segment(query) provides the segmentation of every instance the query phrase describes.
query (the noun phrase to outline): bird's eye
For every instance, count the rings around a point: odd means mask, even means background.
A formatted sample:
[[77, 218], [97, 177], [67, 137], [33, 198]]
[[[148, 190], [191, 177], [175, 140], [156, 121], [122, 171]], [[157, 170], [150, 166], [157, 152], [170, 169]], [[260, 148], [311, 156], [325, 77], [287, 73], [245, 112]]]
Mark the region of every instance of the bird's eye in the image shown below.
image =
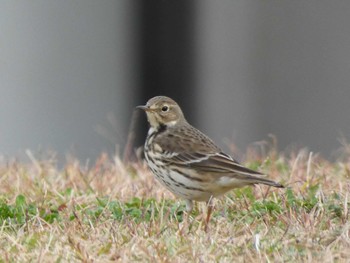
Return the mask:
[[164, 106], [160, 109], [164, 112], [167, 112], [169, 109], [169, 107], [165, 105], [166, 106]]

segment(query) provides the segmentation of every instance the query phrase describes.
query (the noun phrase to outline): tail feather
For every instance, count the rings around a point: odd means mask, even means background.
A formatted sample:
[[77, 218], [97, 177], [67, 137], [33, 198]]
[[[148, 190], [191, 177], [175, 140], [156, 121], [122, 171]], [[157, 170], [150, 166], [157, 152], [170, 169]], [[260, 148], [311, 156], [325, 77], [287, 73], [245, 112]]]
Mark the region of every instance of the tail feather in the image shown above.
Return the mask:
[[257, 183], [263, 184], [271, 186], [278, 188], [285, 188], [284, 185], [281, 184], [274, 181], [268, 179], [255, 177], [256, 181], [254, 184]]

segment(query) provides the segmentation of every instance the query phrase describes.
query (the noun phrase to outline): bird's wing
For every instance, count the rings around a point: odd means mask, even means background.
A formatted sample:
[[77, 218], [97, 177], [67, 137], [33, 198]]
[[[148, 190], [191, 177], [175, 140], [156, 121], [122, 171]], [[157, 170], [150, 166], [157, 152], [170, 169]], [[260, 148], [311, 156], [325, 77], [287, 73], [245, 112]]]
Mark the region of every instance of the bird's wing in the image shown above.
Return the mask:
[[202, 172], [208, 172], [222, 174], [234, 173], [238, 174], [255, 175], [262, 175], [261, 173], [252, 170], [245, 167], [240, 164], [230, 156], [222, 152], [216, 153], [208, 153], [210, 154], [199, 153], [183, 152], [175, 155], [168, 159], [170, 162], [182, 166], [190, 167]]
[[195, 170], [197, 175], [203, 174], [201, 175], [210, 174], [222, 178], [227, 178], [224, 180], [230, 181], [234, 184], [244, 185], [249, 184], [254, 184], [259, 183], [281, 188], [285, 187], [278, 183], [268, 179], [264, 178], [264, 174], [250, 169], [243, 166], [228, 155], [221, 152], [213, 154], [189, 153], [179, 153], [175, 155], [168, 159], [169, 163], [178, 166], [185, 170], [190, 169]]
[[[207, 136], [192, 126], [188, 125], [185, 130], [181, 132], [170, 130], [155, 139], [154, 143], [159, 145], [162, 150], [163, 160], [167, 160], [169, 164], [173, 163], [180, 166], [191, 167], [203, 172], [208, 172], [221, 174], [222, 173], [232, 173], [252, 175], [261, 175], [261, 173], [246, 168], [240, 164], [230, 156], [222, 152], [220, 148]], [[172, 135], [172, 140], [169, 139], [168, 135]]]
[[[264, 175], [263, 174], [245, 167], [240, 164], [230, 156], [222, 152], [212, 141], [212, 140], [198, 130], [191, 126], [184, 132], [186, 134], [170, 131], [155, 139], [154, 143], [159, 145], [161, 149], [162, 160], [168, 164], [182, 169], [184, 173], [190, 169], [199, 176], [210, 175], [239, 181], [243, 184], [248, 184], [261, 183], [278, 187], [283, 187], [283, 186], [270, 180], [258, 176]], [[170, 133], [172, 137], [172, 141], [166, 138]]]

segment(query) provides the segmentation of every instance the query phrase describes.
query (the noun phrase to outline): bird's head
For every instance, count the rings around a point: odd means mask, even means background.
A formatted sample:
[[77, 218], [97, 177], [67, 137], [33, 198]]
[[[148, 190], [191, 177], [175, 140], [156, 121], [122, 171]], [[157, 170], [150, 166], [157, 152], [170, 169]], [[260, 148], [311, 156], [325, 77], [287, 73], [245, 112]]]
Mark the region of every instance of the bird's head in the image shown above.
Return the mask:
[[147, 101], [147, 105], [138, 106], [136, 107], [143, 110], [147, 113], [147, 118], [151, 126], [151, 127], [155, 128], [159, 127], [163, 125], [170, 127], [182, 122], [186, 120], [185, 119], [181, 109], [177, 103], [169, 97], [161, 96], [156, 96]]

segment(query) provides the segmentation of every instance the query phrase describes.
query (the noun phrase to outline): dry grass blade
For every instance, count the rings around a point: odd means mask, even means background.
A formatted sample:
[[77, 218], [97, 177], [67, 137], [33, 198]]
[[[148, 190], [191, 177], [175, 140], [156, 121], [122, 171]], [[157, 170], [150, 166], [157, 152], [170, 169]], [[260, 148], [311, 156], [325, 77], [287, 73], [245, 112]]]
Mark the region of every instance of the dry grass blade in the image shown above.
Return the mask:
[[152, 262], [273, 262], [296, 261], [321, 262], [347, 262], [350, 256], [349, 192], [350, 188], [349, 168], [350, 164], [344, 153], [340, 161], [332, 163], [304, 150], [288, 156], [264, 149], [263, 154], [251, 153], [245, 163], [248, 167], [262, 169], [273, 179], [280, 180], [288, 186], [285, 190], [260, 187], [238, 189], [215, 201], [215, 209], [210, 220], [208, 234], [203, 229], [203, 215], [206, 209], [205, 204], [197, 204], [192, 214], [186, 215], [184, 203], [157, 184], [143, 162], [125, 164], [119, 157], [111, 158], [102, 154], [92, 169], [84, 169], [75, 161], [59, 171], [52, 163], [37, 159], [28, 151], [32, 164], [23, 164], [1, 158], [0, 173], [1, 190], [0, 199], [0, 262], [26, 262], [30, 261], [51, 262], [128, 262], [133, 261]]

